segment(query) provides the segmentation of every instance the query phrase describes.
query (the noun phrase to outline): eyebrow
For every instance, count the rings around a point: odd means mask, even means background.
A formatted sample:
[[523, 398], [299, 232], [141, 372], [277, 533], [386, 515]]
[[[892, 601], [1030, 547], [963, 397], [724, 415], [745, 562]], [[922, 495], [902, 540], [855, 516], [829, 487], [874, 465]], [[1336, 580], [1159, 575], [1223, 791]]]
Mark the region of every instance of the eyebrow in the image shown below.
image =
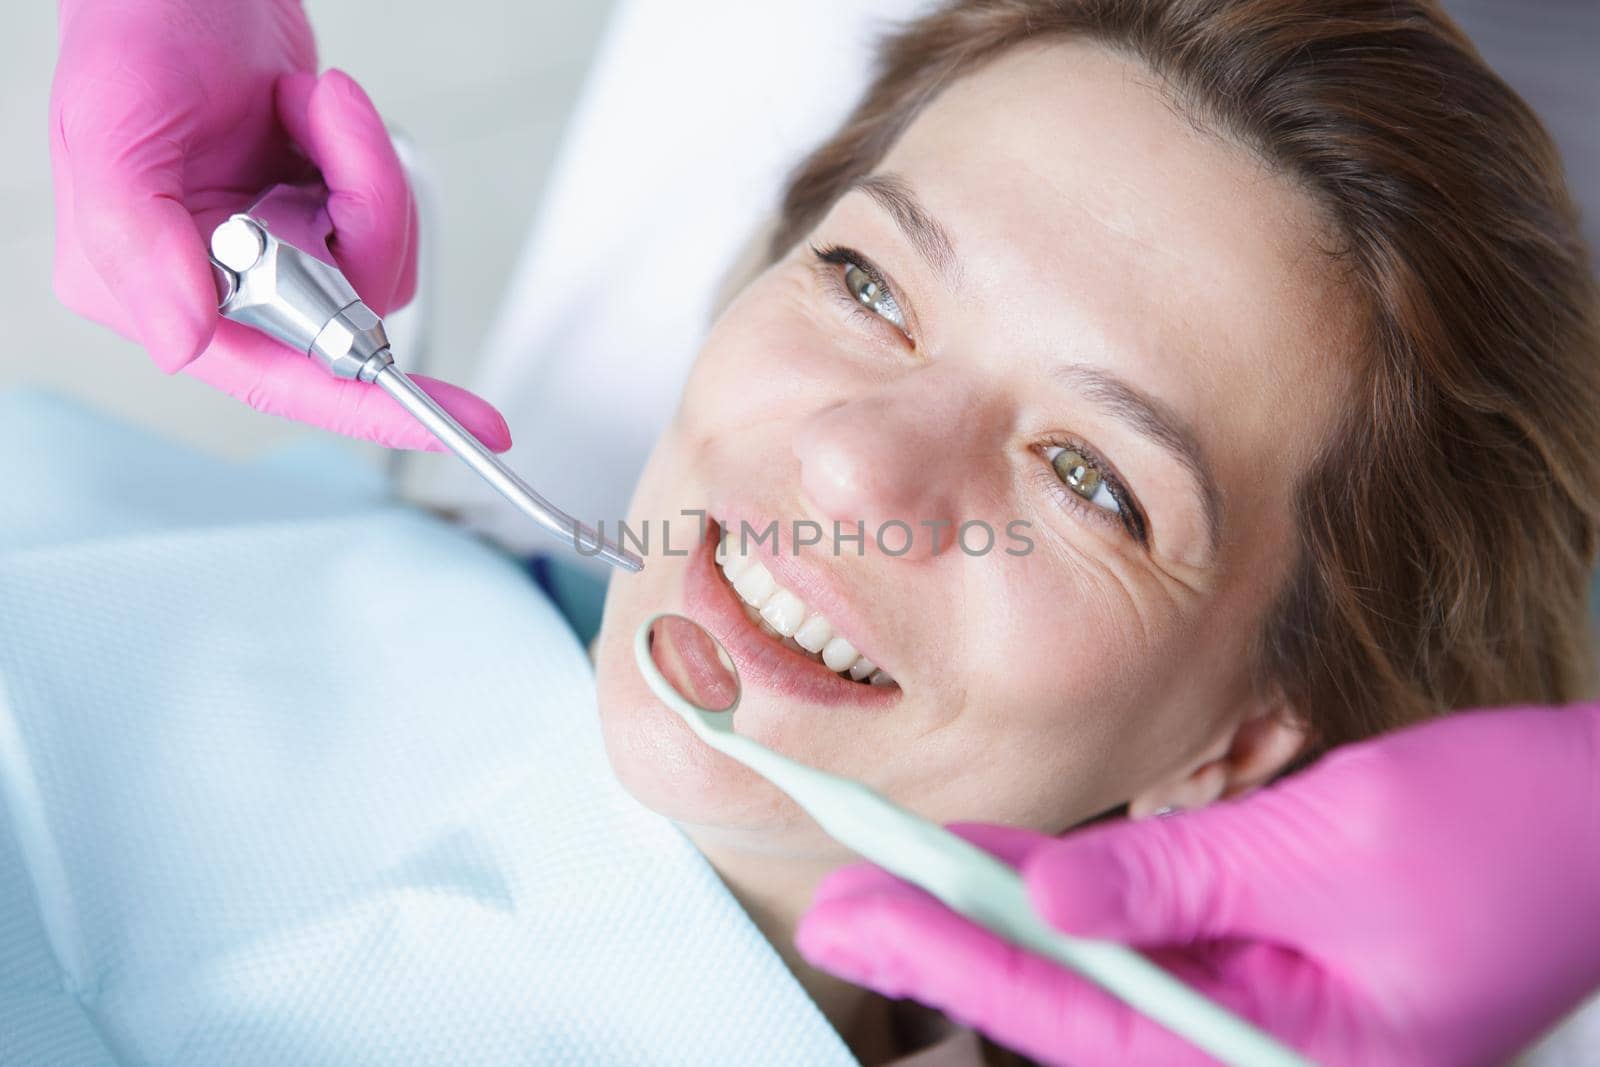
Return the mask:
[[867, 194], [891, 217], [908, 241], [943, 279], [949, 288], [957, 288], [959, 281], [959, 265], [953, 244], [946, 230], [928, 213], [905, 180], [891, 173], [864, 175], [855, 179], [846, 190], [859, 190]]
[[1164, 404], [1103, 369], [1079, 363], [1071, 363], [1056, 367], [1056, 375], [1086, 399], [1096, 404], [1169, 453], [1184, 467], [1199, 491], [1209, 539], [1208, 556], [1214, 556], [1220, 539], [1221, 517], [1220, 491], [1197, 437], [1182, 417]]

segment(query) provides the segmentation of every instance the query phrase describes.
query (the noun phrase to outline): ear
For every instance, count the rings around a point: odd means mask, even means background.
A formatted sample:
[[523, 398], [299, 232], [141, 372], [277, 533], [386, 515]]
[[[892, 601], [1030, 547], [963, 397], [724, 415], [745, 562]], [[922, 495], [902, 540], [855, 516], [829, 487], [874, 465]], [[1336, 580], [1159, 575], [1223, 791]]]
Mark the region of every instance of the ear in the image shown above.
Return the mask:
[[1202, 807], [1217, 800], [1242, 794], [1269, 782], [1298, 756], [1309, 742], [1309, 734], [1302, 720], [1284, 699], [1276, 699], [1235, 725], [1231, 733], [1207, 750], [1200, 762], [1176, 777], [1145, 790], [1128, 802], [1129, 817], [1134, 819]]

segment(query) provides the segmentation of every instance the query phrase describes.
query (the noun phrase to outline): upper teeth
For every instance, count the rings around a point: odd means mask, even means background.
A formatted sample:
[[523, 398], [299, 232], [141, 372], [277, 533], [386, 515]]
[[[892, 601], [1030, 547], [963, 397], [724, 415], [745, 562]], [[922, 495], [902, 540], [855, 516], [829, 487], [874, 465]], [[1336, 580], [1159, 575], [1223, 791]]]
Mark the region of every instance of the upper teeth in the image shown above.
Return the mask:
[[733, 537], [725, 537], [717, 548], [716, 561], [738, 596], [758, 613], [767, 628], [807, 653], [818, 656], [829, 669], [875, 685], [895, 685], [894, 679], [857, 651], [823, 615], [810, 609], [795, 593], [779, 585], [764, 564], [741, 552]]

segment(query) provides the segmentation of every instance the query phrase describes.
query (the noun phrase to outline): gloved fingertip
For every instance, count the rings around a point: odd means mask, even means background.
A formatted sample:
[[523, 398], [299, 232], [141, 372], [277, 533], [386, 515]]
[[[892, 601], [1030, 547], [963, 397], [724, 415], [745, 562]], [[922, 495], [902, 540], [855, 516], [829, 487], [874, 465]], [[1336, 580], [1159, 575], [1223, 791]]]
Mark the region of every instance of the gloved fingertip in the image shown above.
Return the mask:
[[509, 450], [512, 444], [510, 429], [504, 418], [496, 409], [473, 396], [474, 405], [462, 405], [470, 413], [470, 417], [460, 420], [484, 446], [496, 453], [503, 453]]
[[338, 68], [330, 68], [317, 79], [310, 105], [313, 113], [321, 113], [324, 117], [337, 116], [337, 125], [345, 136], [356, 134], [371, 138], [379, 138], [388, 143], [388, 132], [371, 97], [355, 79]]
[[810, 912], [803, 916], [796, 929], [793, 942], [803, 958], [812, 965], [851, 980], [856, 979], [864, 973], [863, 961], [857, 959], [852, 949], [853, 936], [848, 921], [841, 922], [841, 916], [848, 914], [844, 909], [836, 908]]
[[318, 79], [318, 84], [326, 86], [328, 91], [339, 93], [352, 100], [372, 107], [370, 97], [355, 79], [341, 68], [329, 66]]
[[[506, 452], [512, 444], [509, 426], [497, 409], [473, 393], [437, 379], [421, 375], [413, 375], [412, 380], [443, 407], [487, 448], [496, 453]], [[442, 450], [429, 436], [429, 443], [421, 446], [430, 451]]]
[[493, 452], [502, 453], [509, 450], [513, 444], [511, 431], [509, 425], [502, 414], [497, 409], [489, 408], [490, 413], [494, 416], [495, 426], [492, 432], [488, 434], [484, 442]]
[[905, 996], [905, 984], [896, 967], [890, 965], [890, 956], [879, 947], [875, 952], [871, 937], [864, 937], [854, 921], [853, 908], [837, 907], [814, 913], [804, 918], [795, 933], [795, 944], [802, 957], [812, 966], [850, 983], [869, 988], [885, 996], [896, 998]]
[[136, 302], [134, 319], [139, 339], [161, 371], [167, 374], [176, 374], [201, 355], [210, 344], [216, 329], [218, 316], [210, 301], [203, 299], [159, 299], [152, 298]]
[[179, 373], [205, 352], [214, 337], [215, 327], [215, 316], [207, 323], [192, 323], [175, 330], [158, 332], [166, 340], [148, 341], [146, 345], [159, 369], [168, 375]]
[[1070, 934], [1091, 937], [1124, 937], [1128, 932], [1128, 889], [1123, 866], [1110, 841], [1095, 834], [1055, 841], [1038, 849], [1022, 864], [1022, 874], [1036, 910], [1051, 925]]
[[482, 444], [492, 452], [500, 454], [509, 450], [512, 444], [509, 426], [497, 410], [473, 396], [474, 404], [462, 404], [456, 417], [473, 435]]

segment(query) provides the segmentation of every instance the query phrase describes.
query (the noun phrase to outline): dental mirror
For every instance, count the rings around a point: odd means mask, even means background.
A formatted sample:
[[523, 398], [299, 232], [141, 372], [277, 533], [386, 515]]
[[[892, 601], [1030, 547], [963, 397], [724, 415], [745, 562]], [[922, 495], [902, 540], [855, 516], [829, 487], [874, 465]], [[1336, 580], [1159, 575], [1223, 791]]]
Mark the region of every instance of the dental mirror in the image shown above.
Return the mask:
[[680, 615], [659, 615], [648, 624], [647, 637], [651, 664], [658, 677], [680, 697], [700, 711], [725, 716], [735, 708], [740, 698], [740, 685], [736, 669], [730, 656], [715, 637], [698, 624]]
[[734, 731], [734, 720], [741, 693], [737, 667], [714, 635], [682, 615], [660, 614], [645, 620], [635, 633], [635, 661], [650, 689], [709, 745], [757, 772], [793, 799], [834, 839], [897, 876], [921, 887], [953, 910], [1008, 941], [1069, 968], [1226, 1064], [1268, 1067], [1306, 1067], [1307, 1061], [1262, 1031], [1202, 995], [1131, 948], [1112, 942], [1069, 937], [1037, 916], [1018, 871], [965, 839], [885, 798], [862, 783], [800, 763]]

